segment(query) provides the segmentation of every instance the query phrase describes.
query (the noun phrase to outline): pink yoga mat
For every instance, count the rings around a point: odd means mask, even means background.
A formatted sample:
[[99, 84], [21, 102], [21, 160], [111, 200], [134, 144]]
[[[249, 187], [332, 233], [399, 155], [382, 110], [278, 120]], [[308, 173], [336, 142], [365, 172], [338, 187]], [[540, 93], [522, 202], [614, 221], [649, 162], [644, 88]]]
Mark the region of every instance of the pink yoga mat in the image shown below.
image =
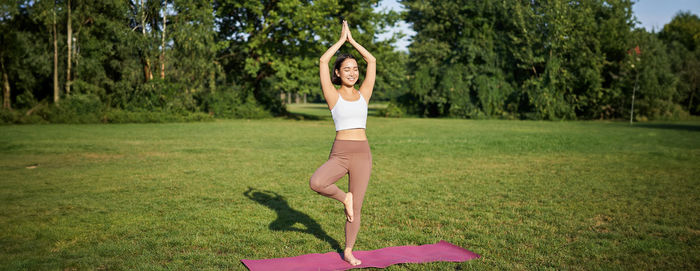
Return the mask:
[[418, 246], [404, 246], [390, 247], [369, 251], [354, 251], [355, 257], [361, 260], [363, 264], [356, 266], [352, 266], [343, 260], [341, 255], [336, 252], [332, 252], [321, 254], [308, 254], [294, 257], [253, 260], [249, 260], [245, 259], [241, 260], [251, 271], [293, 271], [304, 271], [309, 270], [320, 271], [343, 270], [355, 268], [364, 268], [368, 267], [383, 268], [394, 264], [403, 263], [422, 263], [438, 261], [458, 262], [462, 262], [481, 257], [480, 255], [445, 241], [441, 241], [435, 244], [430, 244]]

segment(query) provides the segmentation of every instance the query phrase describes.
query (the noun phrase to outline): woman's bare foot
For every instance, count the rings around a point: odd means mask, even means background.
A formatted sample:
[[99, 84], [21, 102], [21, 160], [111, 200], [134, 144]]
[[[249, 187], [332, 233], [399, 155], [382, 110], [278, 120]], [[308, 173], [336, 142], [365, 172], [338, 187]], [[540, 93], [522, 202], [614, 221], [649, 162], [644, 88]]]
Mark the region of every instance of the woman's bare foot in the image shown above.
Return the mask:
[[354, 256], [352, 253], [352, 248], [345, 248], [344, 253], [344, 260], [350, 264], [354, 266], [356, 266], [361, 264], [361, 261], [354, 257]]
[[353, 208], [353, 196], [351, 192], [347, 192], [346, 195], [345, 199], [343, 202], [343, 203], [345, 207], [346, 218], [348, 222], [353, 222], [354, 217]]

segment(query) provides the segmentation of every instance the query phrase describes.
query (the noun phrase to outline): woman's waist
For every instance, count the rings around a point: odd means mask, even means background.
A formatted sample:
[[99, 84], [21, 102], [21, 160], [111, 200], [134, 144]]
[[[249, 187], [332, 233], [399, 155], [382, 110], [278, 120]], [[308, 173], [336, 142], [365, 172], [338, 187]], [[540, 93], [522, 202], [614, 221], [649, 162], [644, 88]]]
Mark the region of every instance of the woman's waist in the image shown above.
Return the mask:
[[336, 138], [331, 149], [331, 153], [339, 154], [344, 153], [348, 154], [351, 153], [369, 153], [370, 149], [368, 141], [365, 137], [365, 140], [343, 139]]
[[353, 129], [349, 129], [336, 131], [336, 135], [335, 140], [361, 141], [366, 141], [367, 139], [366, 135], [365, 130], [364, 128], [355, 128]]

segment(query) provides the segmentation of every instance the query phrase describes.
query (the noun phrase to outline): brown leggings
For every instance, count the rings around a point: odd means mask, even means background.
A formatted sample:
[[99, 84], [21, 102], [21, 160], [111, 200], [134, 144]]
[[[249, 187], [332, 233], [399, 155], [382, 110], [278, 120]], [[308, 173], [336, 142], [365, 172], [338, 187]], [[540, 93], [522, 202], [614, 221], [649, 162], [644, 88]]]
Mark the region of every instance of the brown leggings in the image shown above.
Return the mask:
[[372, 165], [372, 157], [367, 140], [355, 141], [357, 140], [335, 140], [327, 162], [317, 169], [310, 179], [310, 188], [322, 195], [335, 199], [341, 202], [345, 199], [346, 193], [339, 189], [334, 183], [347, 174], [349, 174], [349, 190], [353, 195], [353, 207], [354, 217], [353, 222], [346, 222], [345, 230], [346, 248], [353, 248], [360, 228], [362, 204], [369, 181]]

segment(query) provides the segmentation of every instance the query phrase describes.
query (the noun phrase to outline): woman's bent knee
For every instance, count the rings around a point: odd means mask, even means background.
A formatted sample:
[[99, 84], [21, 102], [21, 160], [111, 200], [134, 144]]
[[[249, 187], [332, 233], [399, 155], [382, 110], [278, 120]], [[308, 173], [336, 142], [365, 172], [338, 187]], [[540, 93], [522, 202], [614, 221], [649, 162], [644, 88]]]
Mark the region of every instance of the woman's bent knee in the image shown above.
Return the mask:
[[309, 181], [309, 183], [310, 189], [316, 192], [320, 192], [323, 188], [323, 187], [319, 181], [318, 178], [313, 177], [315, 176], [312, 176]]

